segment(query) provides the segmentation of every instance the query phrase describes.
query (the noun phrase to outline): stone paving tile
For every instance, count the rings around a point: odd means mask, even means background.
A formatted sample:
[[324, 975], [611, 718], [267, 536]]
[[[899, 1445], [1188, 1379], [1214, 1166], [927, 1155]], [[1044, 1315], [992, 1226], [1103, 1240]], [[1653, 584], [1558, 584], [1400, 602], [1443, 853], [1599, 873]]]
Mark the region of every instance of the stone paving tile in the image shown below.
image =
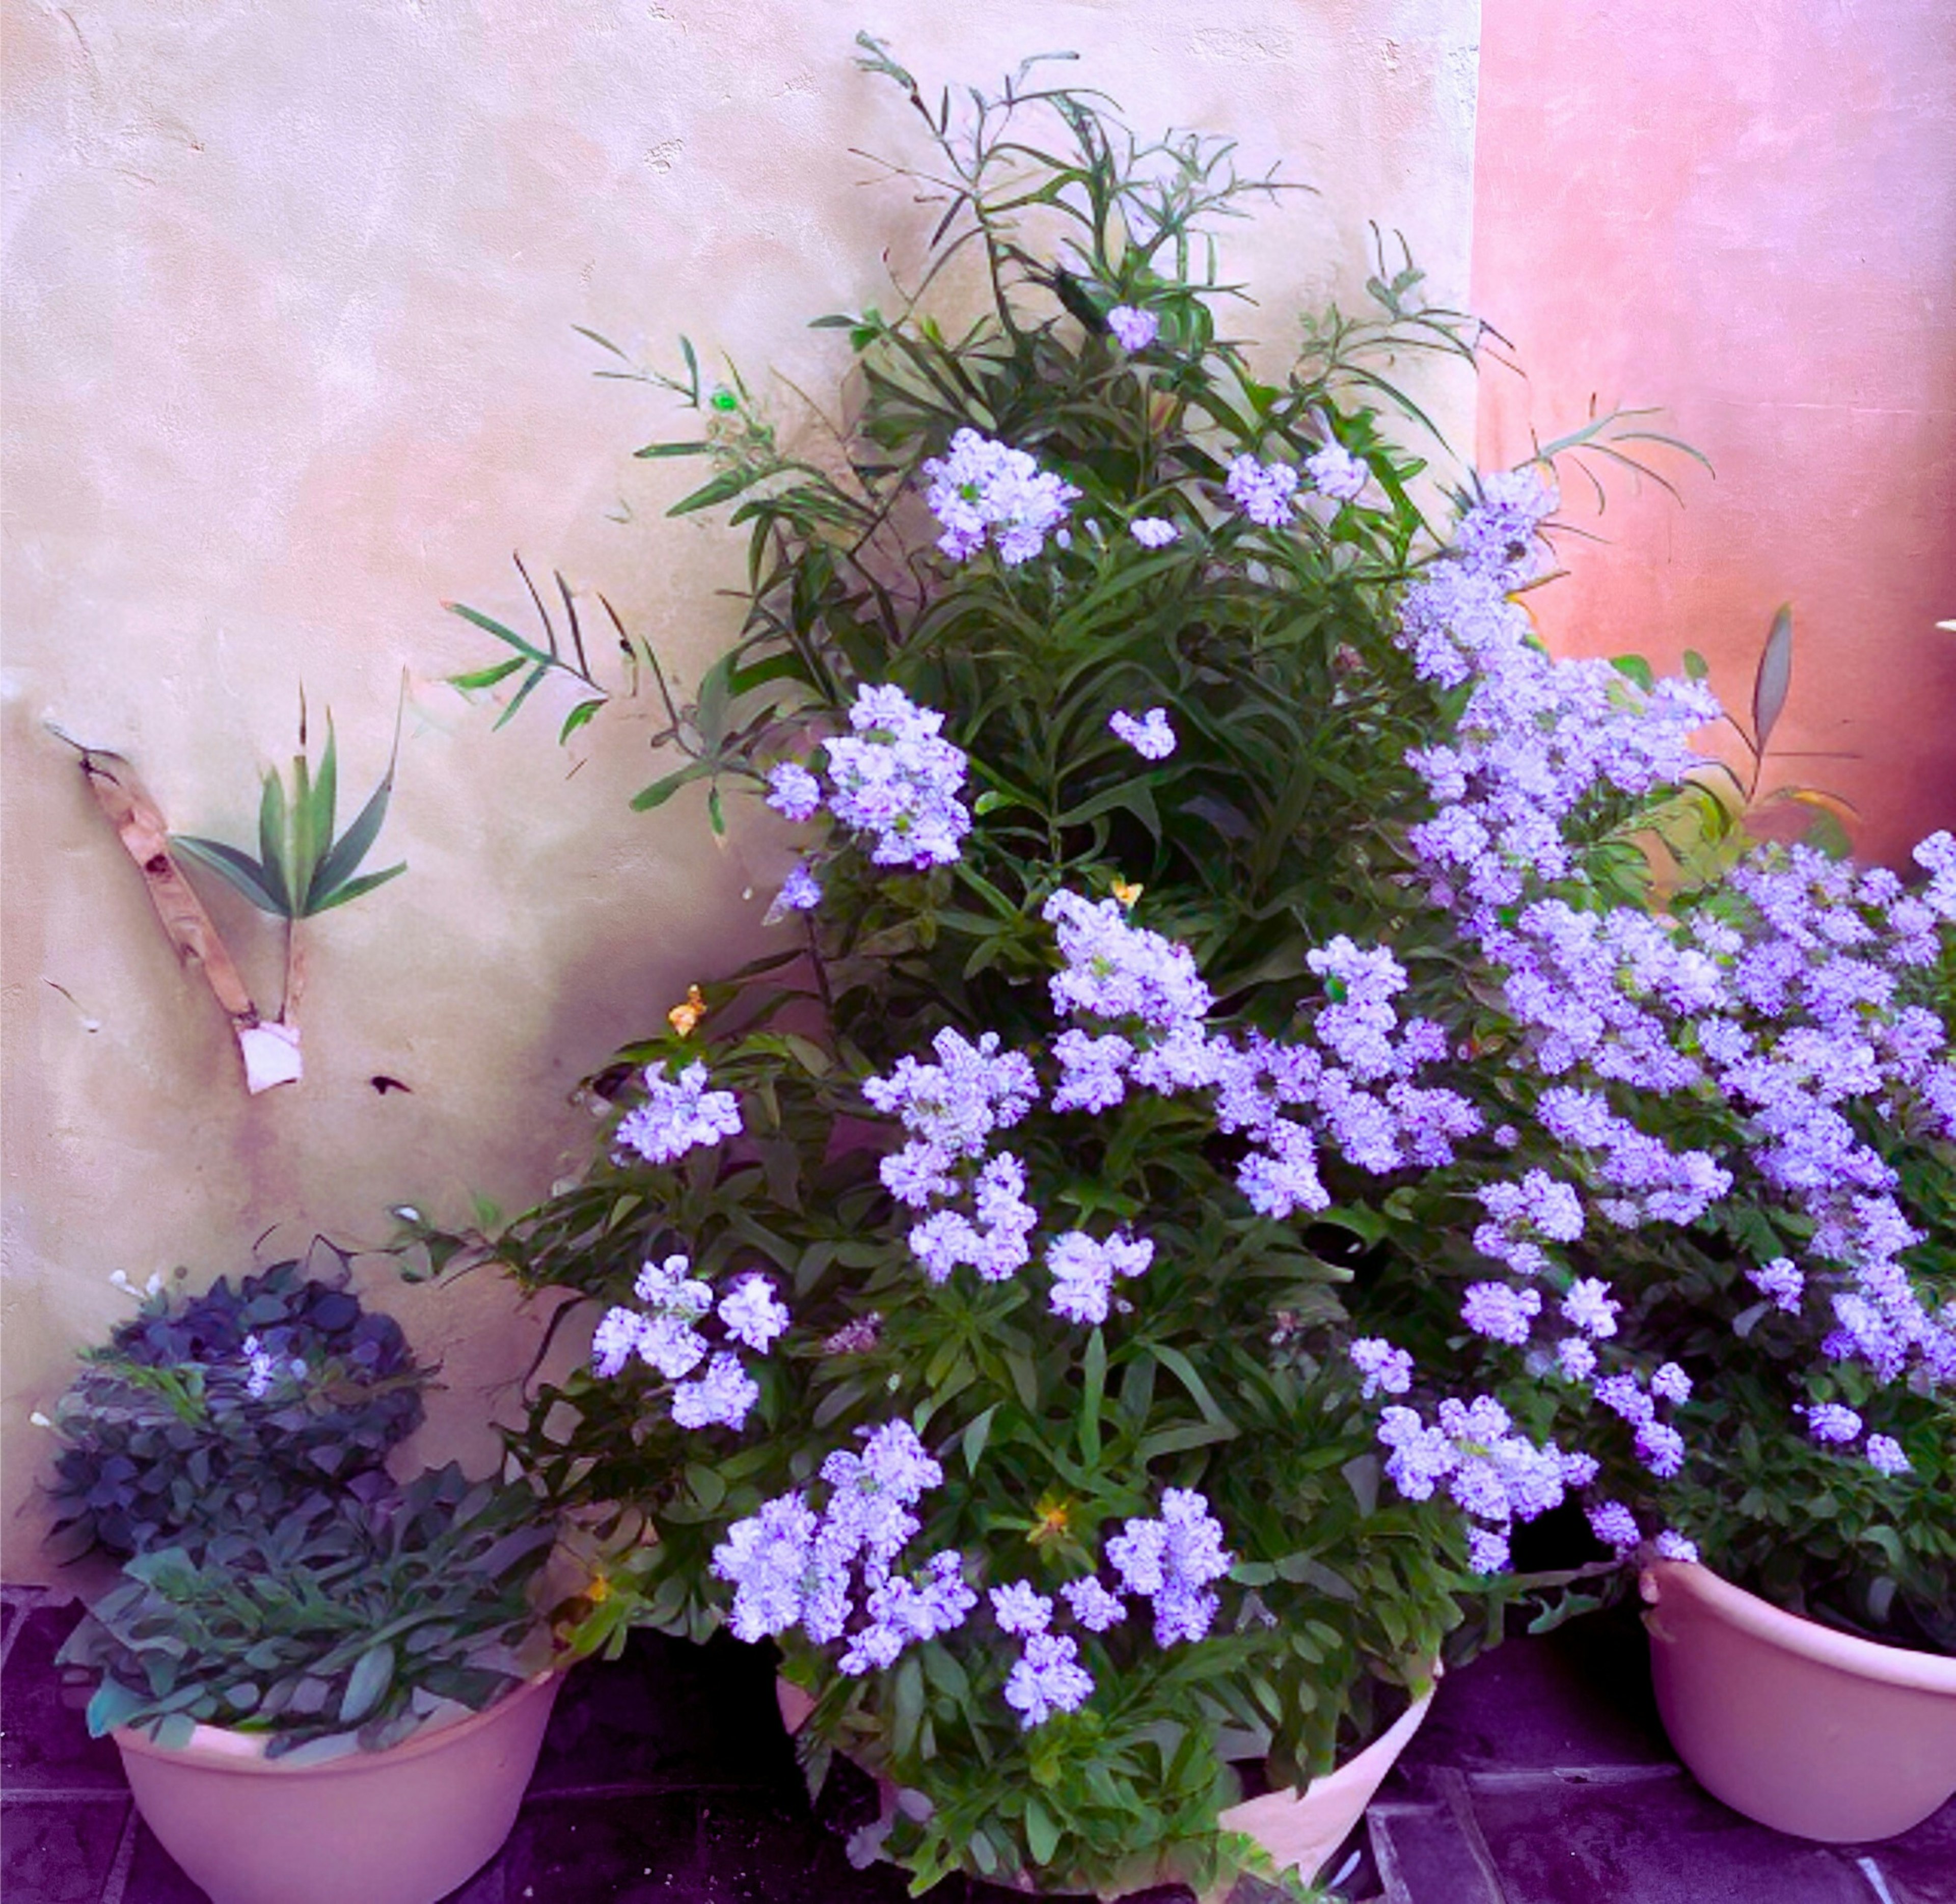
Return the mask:
[[1628, 1605], [1570, 1623], [1540, 1638], [1512, 1640], [1479, 1658], [1443, 1685], [1428, 1719], [1402, 1760], [1409, 1773], [1421, 1766], [1535, 1767], [1630, 1766], [1675, 1762], [1657, 1712], [1649, 1680], [1647, 1640], [1634, 1607]]
[[37, 1606], [24, 1614], [0, 1674], [0, 1783], [9, 1792], [55, 1789], [116, 1790], [125, 1786], [118, 1754], [111, 1741], [90, 1738], [80, 1713], [65, 1704], [54, 1656], [82, 1614], [79, 1605]]
[[[96, 1798], [84, 1801], [9, 1798], [0, 1808], [0, 1849], [4, 1849], [4, 1876], [0, 1880], [6, 1904], [97, 1904], [114, 1864], [131, 1808], [126, 1799]], [[147, 1900], [131, 1899], [131, 1904], [147, 1904]]]
[[1909, 1833], [1879, 1845], [1840, 1847], [1863, 1869], [1873, 1866], [1895, 1904], [1956, 1904], [1956, 1801], [1952, 1801], [1925, 1823]]
[[119, 1898], [111, 1896], [103, 1904], [209, 1904], [206, 1893], [184, 1874], [145, 1824], [137, 1820], [133, 1854]]
[[1868, 1882], [1851, 1861], [1827, 1847], [1788, 1837], [1739, 1817], [1683, 1777], [1575, 1785], [1563, 1782], [1470, 1779], [1473, 1814], [1505, 1893], [1505, 1904], [1873, 1904]]
[[648, 1787], [793, 1782], [799, 1779], [791, 1746], [783, 1735], [775, 1702], [774, 1673], [763, 1653], [720, 1634], [703, 1647], [647, 1631], [633, 1634], [618, 1662], [588, 1662], [574, 1670], [557, 1701], [532, 1791], [569, 1790], [597, 1782]]
[[1393, 1904], [1507, 1904], [1491, 1883], [1458, 1819], [1447, 1805], [1374, 1804], [1367, 1818], [1371, 1846], [1383, 1897]]

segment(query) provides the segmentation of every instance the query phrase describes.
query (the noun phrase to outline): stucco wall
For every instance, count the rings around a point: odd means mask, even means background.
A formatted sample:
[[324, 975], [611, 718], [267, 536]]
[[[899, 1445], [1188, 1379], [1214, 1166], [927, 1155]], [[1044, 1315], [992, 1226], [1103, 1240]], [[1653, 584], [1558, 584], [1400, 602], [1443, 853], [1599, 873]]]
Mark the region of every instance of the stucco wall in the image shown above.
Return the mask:
[[1639, 651], [1671, 662], [1686, 645], [1707, 653], [1728, 706], [1748, 707], [1753, 662], [1777, 604], [1794, 604], [1798, 660], [1769, 783], [1799, 781], [1845, 794], [1861, 809], [1858, 843], [1869, 856], [1898, 860], [1922, 833], [1956, 819], [1956, 638], [1933, 625], [1956, 615], [1956, 8], [1917, 0], [1838, 6], [1790, 0], [1680, 8], [1659, 0], [1498, 0], [1485, 8], [1475, 232], [1475, 306], [1513, 339], [1528, 380], [1492, 373], [1482, 387], [1482, 459], [1504, 463], [1583, 418], [1590, 403], [1664, 405], [1662, 422], [1710, 457], [1715, 482], [1673, 459], [1686, 505], [1614, 482], [1601, 548], [1570, 545], [1573, 575], [1536, 598], [1550, 639], [1584, 653]]
[[[514, 0], [470, 5], [407, 0], [5, 0], [6, 352], [4, 1525], [8, 1577], [36, 1577], [42, 1438], [25, 1423], [121, 1306], [106, 1279], [187, 1265], [200, 1280], [296, 1248], [317, 1228], [350, 1245], [380, 1240], [396, 1200], [459, 1214], [471, 1189], [519, 1205], [585, 1154], [590, 1123], [566, 1101], [574, 1082], [752, 935], [775, 864], [758, 833], [716, 852], [694, 808], [635, 819], [623, 797], [650, 775], [642, 721], [608, 718], [566, 758], [537, 718], [499, 736], [440, 677], [484, 658], [485, 642], [438, 609], [450, 597], [519, 616], [510, 548], [611, 597], [689, 676], [728, 634], [739, 543], [708, 520], [660, 521], [683, 474], [629, 456], [671, 420], [658, 401], [587, 376], [597, 359], [573, 323], [658, 351], [678, 330], [820, 391], [838, 368], [834, 340], [803, 320], [881, 295], [882, 245], [916, 238], [926, 216], [847, 150], [910, 150], [900, 102], [848, 66], [853, 31], [867, 24], [929, 77], [991, 79], [1028, 52], [1071, 46], [1138, 125], [1214, 128], [1320, 188], [1241, 233], [1226, 260], [1262, 300], [1244, 327], [1282, 341], [1296, 305], [1362, 280], [1364, 219], [1405, 229], [1443, 297], [1463, 298], [1468, 267], [1477, 0], [989, 0], [984, 6], [890, 0]], [[43, 720], [131, 756], [179, 829], [248, 838], [258, 765], [289, 752], [299, 690], [339, 720], [345, 785], [362, 791], [381, 769], [402, 668], [412, 680], [395, 812], [376, 864], [404, 856], [409, 874], [314, 932], [304, 1084], [248, 1102], [222, 1018], [162, 944], [137, 879]], [[429, 1453], [487, 1454], [486, 1422], [527, 1340], [495, 1282], [412, 1293], [370, 1261], [362, 1284], [446, 1365]], [[276, 993], [268, 926], [220, 894], [212, 902], [263, 999]], [[1443, 399], [1471, 435], [1470, 397]]]

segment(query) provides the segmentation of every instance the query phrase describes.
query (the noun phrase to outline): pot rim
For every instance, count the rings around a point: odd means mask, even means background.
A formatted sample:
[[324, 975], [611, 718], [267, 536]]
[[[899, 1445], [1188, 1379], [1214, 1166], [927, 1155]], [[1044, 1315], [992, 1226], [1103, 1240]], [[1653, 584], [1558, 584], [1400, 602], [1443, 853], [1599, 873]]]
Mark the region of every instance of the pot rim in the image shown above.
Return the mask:
[[563, 1677], [568, 1668], [554, 1666], [538, 1672], [478, 1710], [445, 1722], [424, 1725], [397, 1744], [377, 1751], [356, 1750], [320, 1761], [292, 1765], [282, 1758], [267, 1758], [264, 1748], [272, 1734], [241, 1732], [232, 1729], [197, 1726], [189, 1743], [181, 1747], [163, 1747], [135, 1728], [117, 1727], [109, 1735], [122, 1752], [173, 1766], [205, 1769], [213, 1772], [286, 1779], [344, 1776], [368, 1770], [382, 1760], [393, 1766], [438, 1750], [486, 1728], [513, 1709], [538, 1697]]
[[1853, 1676], [1909, 1690], [1956, 1697], [1956, 1658], [1891, 1645], [1835, 1630], [1810, 1618], [1782, 1609], [1727, 1580], [1700, 1563], [1653, 1558], [1642, 1568], [1645, 1599], [1660, 1610], [1667, 1599], [1695, 1602], [1698, 1609], [1778, 1650]]

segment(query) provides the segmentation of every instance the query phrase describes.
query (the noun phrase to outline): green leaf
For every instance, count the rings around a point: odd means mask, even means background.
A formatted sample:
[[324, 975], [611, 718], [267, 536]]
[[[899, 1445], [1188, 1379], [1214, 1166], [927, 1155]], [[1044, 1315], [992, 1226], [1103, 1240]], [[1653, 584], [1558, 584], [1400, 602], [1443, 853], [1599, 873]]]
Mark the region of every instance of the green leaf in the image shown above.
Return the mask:
[[1790, 603], [1782, 605], [1775, 614], [1758, 667], [1753, 691], [1754, 746], [1761, 755], [1765, 752], [1770, 736], [1781, 713], [1790, 690], [1793, 655], [1794, 625]]
[[961, 1439], [961, 1450], [968, 1473], [975, 1475], [989, 1440], [991, 1427], [1001, 1404], [994, 1404], [973, 1418], [964, 1429]]
[[[396, 769], [399, 740], [399, 715], [397, 709], [396, 728], [388, 766], [380, 782], [346, 832], [325, 854], [312, 876], [302, 914], [324, 910], [358, 895], [347, 884], [376, 841], [387, 813]], [[375, 877], [358, 889], [369, 890], [381, 879]], [[404, 864], [382, 876], [390, 878], [405, 868]]]
[[494, 686], [527, 665], [523, 656], [517, 655], [481, 669], [446, 677], [449, 684], [464, 691], [481, 690]]
[[339, 886], [312, 905], [310, 911], [314, 914], [335, 908], [370, 892], [405, 872], [407, 863], [402, 862], [380, 871], [358, 876]]
[[559, 744], [562, 744], [582, 728], [588, 724], [607, 703], [603, 696], [584, 701], [574, 706], [566, 715], [560, 731]]
[[172, 849], [221, 876], [255, 906], [274, 917], [290, 917], [290, 912], [273, 892], [259, 864], [240, 850], [220, 841], [194, 836], [171, 835]]
[[650, 811], [665, 804], [685, 786], [705, 776], [712, 770], [707, 763], [696, 761], [651, 784], [633, 796], [629, 804], [633, 811]]
[[668, 516], [675, 517], [728, 501], [758, 482], [764, 472], [749, 469], [737, 469], [721, 472], [672, 506], [665, 512]]
[[1028, 1794], [1025, 1821], [1027, 1842], [1035, 1867], [1043, 1868], [1050, 1864], [1059, 1844], [1062, 1829], [1036, 1793]]
[[383, 1641], [364, 1652], [350, 1673], [339, 1710], [339, 1723], [347, 1727], [357, 1725], [367, 1717], [381, 1701], [393, 1680], [396, 1659], [392, 1644]]
[[1090, 1467], [1098, 1464], [1101, 1451], [1100, 1421], [1108, 1365], [1107, 1353], [1103, 1328], [1096, 1325], [1090, 1337], [1083, 1363], [1083, 1389], [1079, 1420], [1079, 1440], [1084, 1460]]
[[503, 624], [465, 605], [452, 602], [444, 605], [449, 610], [516, 649], [522, 658], [534, 662], [549, 663], [553, 658], [546, 652], [538, 649]]
[[700, 440], [652, 444], [637, 450], [634, 453], [638, 459], [658, 459], [696, 455], [709, 451], [713, 447], [709, 442]]
[[285, 861], [288, 830], [287, 804], [283, 784], [276, 772], [267, 772], [263, 778], [259, 819], [260, 864], [267, 887], [283, 916], [295, 916], [292, 888], [286, 876]]

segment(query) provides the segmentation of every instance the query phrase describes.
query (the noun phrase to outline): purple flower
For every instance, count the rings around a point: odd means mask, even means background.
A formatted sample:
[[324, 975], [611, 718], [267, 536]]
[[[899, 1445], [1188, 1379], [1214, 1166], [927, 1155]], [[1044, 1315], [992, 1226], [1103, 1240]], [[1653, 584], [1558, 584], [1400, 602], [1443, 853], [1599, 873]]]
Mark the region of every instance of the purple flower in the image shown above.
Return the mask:
[[1377, 1393], [1404, 1394], [1411, 1388], [1414, 1366], [1409, 1353], [1378, 1338], [1361, 1338], [1354, 1341], [1348, 1351], [1349, 1359], [1363, 1378], [1362, 1397], [1369, 1400]]
[[756, 1353], [764, 1353], [790, 1324], [790, 1312], [775, 1296], [772, 1286], [764, 1275], [752, 1274], [742, 1280], [732, 1293], [721, 1299], [716, 1312], [730, 1336]]
[[1117, 710], [1109, 717], [1108, 725], [1115, 735], [1147, 760], [1166, 759], [1175, 750], [1178, 739], [1169, 722], [1166, 710], [1158, 706], [1148, 709], [1139, 719], [1124, 711]]
[[1364, 488], [1371, 475], [1368, 465], [1333, 440], [1305, 460], [1304, 468], [1313, 486], [1329, 500], [1341, 504], [1355, 501]]
[[1591, 1507], [1588, 1511], [1588, 1523], [1598, 1540], [1614, 1548], [1620, 1554], [1636, 1547], [1642, 1537], [1634, 1514], [1621, 1501], [1611, 1501]]
[[923, 472], [930, 480], [926, 502], [944, 529], [937, 546], [953, 560], [964, 561], [977, 553], [989, 538], [1004, 564], [1015, 567], [1040, 553], [1047, 535], [1061, 529], [1070, 505], [1082, 492], [1056, 475], [1040, 470], [1032, 456], [967, 428], [954, 434], [948, 456], [925, 461]]
[[1049, 981], [1055, 1010], [1114, 1020], [1137, 1018], [1152, 1029], [1166, 1032], [1204, 1020], [1213, 1001], [1186, 948], [1128, 923], [1119, 902], [1111, 898], [1096, 903], [1063, 889], [1051, 895], [1041, 915], [1055, 927], [1065, 968]]
[[1069, 1231], [1052, 1239], [1047, 1246], [1046, 1261], [1053, 1279], [1049, 1303], [1052, 1312], [1078, 1324], [1095, 1325], [1106, 1321], [1114, 1278], [1133, 1277], [1144, 1273], [1153, 1261], [1153, 1242], [1117, 1234], [1101, 1242], [1083, 1232]]
[[1114, 306], [1106, 314], [1106, 324], [1125, 352], [1135, 354], [1148, 348], [1155, 340], [1159, 331], [1159, 319], [1153, 312], [1124, 305]]
[[1674, 1362], [1666, 1362], [1653, 1372], [1649, 1379], [1650, 1392], [1660, 1399], [1680, 1406], [1688, 1401], [1694, 1385], [1687, 1373]]
[[1267, 529], [1281, 528], [1291, 519], [1298, 483], [1298, 472], [1293, 467], [1282, 464], [1264, 466], [1251, 455], [1238, 455], [1229, 465], [1226, 484], [1227, 493], [1240, 511], [1254, 523]]
[[1662, 1558], [1680, 1562], [1697, 1562], [1699, 1558], [1699, 1551], [1696, 1543], [1675, 1530], [1667, 1529], [1658, 1533], [1654, 1543], [1655, 1552]]
[[1468, 1542], [1469, 1564], [1475, 1572], [1485, 1575], [1497, 1574], [1508, 1568], [1510, 1558], [1510, 1542], [1506, 1531], [1473, 1525], [1469, 1529]]
[[594, 1333], [591, 1350], [592, 1372], [603, 1379], [616, 1376], [637, 1352], [646, 1319], [633, 1309], [614, 1306], [601, 1319]]
[[1781, 1310], [1796, 1313], [1802, 1305], [1806, 1279], [1800, 1269], [1788, 1258], [1778, 1257], [1762, 1267], [1747, 1272], [1749, 1280]]
[[1542, 1299], [1539, 1291], [1531, 1288], [1518, 1289], [1505, 1284], [1484, 1282], [1469, 1286], [1461, 1306], [1462, 1318], [1469, 1328], [1493, 1340], [1518, 1347], [1529, 1340], [1533, 1318], [1541, 1311]]
[[803, 823], [812, 818], [820, 806], [822, 796], [821, 784], [813, 773], [799, 763], [785, 761], [776, 764], [769, 772], [767, 804], [792, 822]]
[[1652, 1474], [1661, 1479], [1669, 1479], [1679, 1472], [1683, 1464], [1686, 1451], [1682, 1434], [1670, 1426], [1651, 1420], [1639, 1424], [1635, 1435], [1636, 1453]]
[[1865, 1456], [1869, 1464], [1883, 1474], [1891, 1476], [1911, 1471], [1912, 1464], [1897, 1440], [1882, 1434], [1870, 1434], [1865, 1445]]
[[742, 1427], [759, 1393], [758, 1385], [748, 1376], [735, 1356], [723, 1352], [715, 1355], [705, 1375], [696, 1380], [680, 1382], [674, 1388], [671, 1400], [671, 1415], [677, 1425], [691, 1430], [716, 1425], [737, 1429]]
[[793, 867], [768, 908], [763, 923], [773, 924], [790, 912], [812, 911], [821, 904], [823, 888], [806, 862]]
[[1179, 526], [1169, 518], [1152, 517], [1136, 518], [1129, 523], [1129, 532], [1134, 541], [1144, 548], [1156, 551], [1175, 542], [1181, 533]]
[[1207, 1498], [1194, 1489], [1166, 1489], [1159, 1520], [1128, 1519], [1122, 1533], [1106, 1542], [1106, 1555], [1128, 1590], [1154, 1602], [1156, 1643], [1165, 1647], [1179, 1640], [1196, 1640], [1206, 1635], [1220, 1606], [1216, 1595], [1206, 1590], [1208, 1583], [1226, 1574], [1234, 1559], [1222, 1546], [1223, 1529], [1209, 1511]]
[[1020, 1714], [1022, 1729], [1030, 1729], [1043, 1723], [1053, 1713], [1075, 1711], [1094, 1691], [1093, 1677], [1077, 1663], [1077, 1644], [1070, 1637], [1039, 1632], [1028, 1637], [1021, 1658], [1008, 1676], [1004, 1691], [1005, 1702]]
[[1857, 1438], [1863, 1429], [1862, 1417], [1853, 1409], [1839, 1404], [1823, 1402], [1801, 1408], [1799, 1411], [1806, 1413], [1809, 1432], [1815, 1439], [1824, 1444], [1842, 1445]]
[[1561, 1314], [1567, 1321], [1589, 1336], [1601, 1339], [1614, 1336], [1617, 1331], [1617, 1318], [1622, 1306], [1611, 1294], [1609, 1284], [1601, 1278], [1576, 1279], [1559, 1305]]
[[1008, 1634], [1024, 1637], [1046, 1632], [1049, 1626], [1054, 1609], [1051, 1598], [1037, 1593], [1028, 1583], [1020, 1581], [990, 1590], [989, 1597], [995, 1618], [1001, 1629]]
[[686, 1066], [676, 1080], [668, 1078], [665, 1063], [648, 1068], [642, 1078], [648, 1100], [624, 1114], [615, 1133], [617, 1143], [655, 1164], [670, 1164], [689, 1150], [739, 1133], [743, 1127], [738, 1100], [733, 1093], [708, 1090], [708, 1070], [703, 1061]]
[[869, 835], [869, 855], [875, 865], [923, 867], [951, 864], [959, 857], [959, 842], [970, 828], [970, 817], [957, 796], [967, 775], [967, 758], [961, 750], [940, 737], [942, 715], [915, 706], [894, 685], [862, 688], [850, 711], [852, 734], [827, 740], [824, 747], [831, 787], [828, 804], [836, 819], [856, 832]]
[[1063, 1584], [1059, 1590], [1078, 1624], [1090, 1632], [1104, 1632], [1126, 1618], [1128, 1609], [1125, 1602], [1117, 1596], [1108, 1591], [1096, 1577], [1091, 1577]]

